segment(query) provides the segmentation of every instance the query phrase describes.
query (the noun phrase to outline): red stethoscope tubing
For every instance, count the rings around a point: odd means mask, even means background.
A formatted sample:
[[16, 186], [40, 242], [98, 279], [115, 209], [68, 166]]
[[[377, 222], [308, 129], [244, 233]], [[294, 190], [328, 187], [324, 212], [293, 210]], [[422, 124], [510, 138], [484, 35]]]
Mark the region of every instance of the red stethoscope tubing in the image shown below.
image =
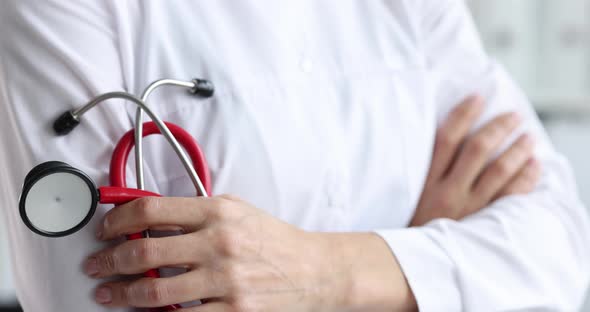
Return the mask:
[[[134, 133], [133, 128], [123, 136], [118, 143], [112, 155], [110, 166], [110, 187], [99, 187], [100, 202], [118, 205], [143, 197], [152, 196], [162, 196], [159, 194], [142, 190], [127, 188], [126, 179], [126, 165], [131, 151], [135, 144]], [[194, 167], [204, 186], [207, 194], [211, 194], [211, 179], [206, 160], [203, 153], [195, 139], [187, 131], [176, 125], [171, 123], [165, 122], [170, 131], [180, 144], [186, 151], [192, 162]], [[143, 137], [155, 134], [161, 134], [155, 123], [151, 122], [145, 122], [143, 130]], [[144, 273], [144, 276], [157, 279], [160, 275], [157, 269], [151, 269]], [[160, 311], [171, 311], [181, 309], [181, 306], [174, 304], [157, 310]], [[128, 240], [140, 239], [145, 237], [143, 233], [135, 233], [126, 236]]]
[[[164, 122], [178, 142], [184, 148], [191, 159], [194, 167], [202, 182], [207, 192], [210, 193], [211, 185], [211, 179], [207, 164], [204, 155], [195, 139], [187, 132], [182, 128], [174, 124], [168, 122]], [[111, 186], [126, 187], [126, 164], [131, 151], [135, 144], [134, 133], [133, 129], [125, 134], [120, 140], [115, 148], [111, 159], [110, 168], [110, 180]], [[155, 123], [151, 122], [145, 122], [143, 130], [143, 137], [155, 134], [161, 134]]]

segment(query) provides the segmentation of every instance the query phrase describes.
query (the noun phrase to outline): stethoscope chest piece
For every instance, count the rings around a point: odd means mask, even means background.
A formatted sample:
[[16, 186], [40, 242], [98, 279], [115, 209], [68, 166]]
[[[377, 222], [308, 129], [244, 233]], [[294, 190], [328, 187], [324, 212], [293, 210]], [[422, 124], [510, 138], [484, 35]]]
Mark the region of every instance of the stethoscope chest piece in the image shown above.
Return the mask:
[[35, 233], [49, 237], [59, 237], [71, 234], [79, 230], [89, 222], [95, 212], [99, 197], [97, 188], [93, 181], [83, 172], [65, 163], [56, 161], [50, 161], [39, 165], [32, 169], [26, 177], [19, 202], [19, 209], [21, 217], [26, 225]]

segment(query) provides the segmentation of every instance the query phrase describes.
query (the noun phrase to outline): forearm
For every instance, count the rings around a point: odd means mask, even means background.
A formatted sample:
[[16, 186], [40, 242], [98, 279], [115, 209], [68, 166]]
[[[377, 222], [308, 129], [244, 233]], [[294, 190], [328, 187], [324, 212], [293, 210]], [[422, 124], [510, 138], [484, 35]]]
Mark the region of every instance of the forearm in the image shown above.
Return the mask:
[[313, 239], [319, 241], [326, 254], [330, 255], [322, 264], [320, 274], [324, 274], [326, 283], [321, 283], [319, 291], [324, 301], [322, 305], [328, 307], [333, 311], [388, 311], [413, 311], [417, 310], [416, 302], [408, 284], [395, 257], [384, 240], [376, 234], [368, 233], [310, 233]]

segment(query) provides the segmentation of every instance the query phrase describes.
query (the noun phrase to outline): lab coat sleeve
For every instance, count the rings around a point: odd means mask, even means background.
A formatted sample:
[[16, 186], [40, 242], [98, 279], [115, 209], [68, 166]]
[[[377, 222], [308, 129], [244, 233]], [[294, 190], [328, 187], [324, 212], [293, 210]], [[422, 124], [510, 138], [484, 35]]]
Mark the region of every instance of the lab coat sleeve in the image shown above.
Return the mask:
[[414, 294], [421, 311], [575, 311], [580, 305], [589, 280], [590, 266], [590, 227], [586, 209], [579, 201], [572, 172], [566, 160], [553, 149], [528, 100], [499, 65], [490, 60], [483, 50], [465, 4], [459, 0], [425, 0], [412, 2], [428, 69], [433, 81], [433, 97], [440, 121], [464, 96], [477, 92], [486, 98], [486, 108], [478, 126], [503, 112], [518, 111], [524, 120], [524, 125], [511, 140], [524, 131], [533, 134], [537, 145], [536, 156], [541, 163], [543, 170], [541, 181], [531, 194], [501, 198], [478, 213], [459, 221], [443, 219], [434, 221], [423, 227], [377, 231], [387, 242], [398, 260]]

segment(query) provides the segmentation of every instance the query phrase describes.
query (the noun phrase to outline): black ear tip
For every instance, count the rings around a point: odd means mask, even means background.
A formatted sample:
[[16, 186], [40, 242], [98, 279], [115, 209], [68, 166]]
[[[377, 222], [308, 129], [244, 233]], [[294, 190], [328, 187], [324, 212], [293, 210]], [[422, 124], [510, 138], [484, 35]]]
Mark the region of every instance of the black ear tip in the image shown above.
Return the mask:
[[209, 80], [196, 78], [191, 81], [196, 85], [189, 91], [193, 94], [206, 98], [212, 97], [214, 95], [215, 89], [213, 83]]
[[53, 128], [57, 135], [65, 135], [72, 131], [80, 122], [74, 115], [71, 111], [67, 111], [61, 115], [57, 118], [53, 125]]

